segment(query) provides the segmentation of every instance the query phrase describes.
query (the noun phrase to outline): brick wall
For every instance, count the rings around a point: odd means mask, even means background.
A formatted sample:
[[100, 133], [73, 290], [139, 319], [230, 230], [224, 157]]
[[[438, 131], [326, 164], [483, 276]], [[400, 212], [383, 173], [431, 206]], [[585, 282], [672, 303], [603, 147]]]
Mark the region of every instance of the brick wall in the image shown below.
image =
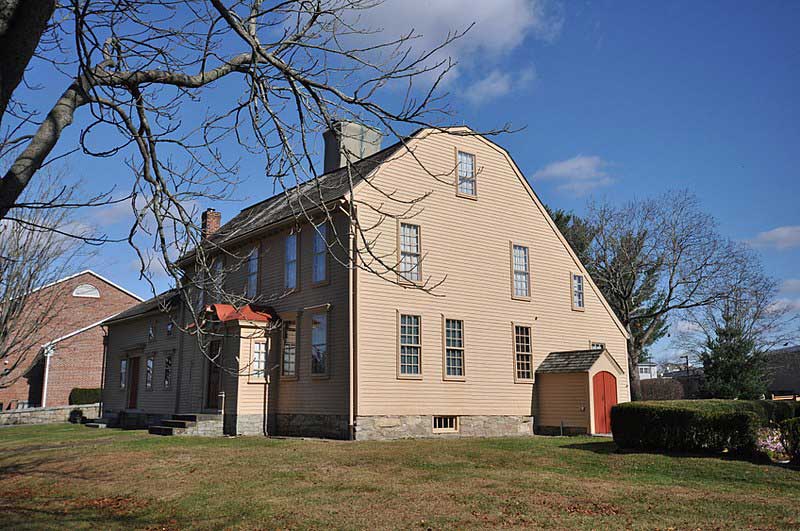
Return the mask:
[[[26, 303], [26, 311], [32, 319], [42, 318], [43, 312], [47, 311], [47, 325], [29, 338], [25, 361], [18, 373], [26, 372], [31, 366], [42, 345], [109, 317], [139, 302], [138, 300], [92, 274], [87, 272], [39, 291], [31, 295]], [[98, 326], [54, 345], [54, 353], [51, 359], [48, 376], [47, 406], [67, 405], [69, 392], [75, 387], [100, 387], [102, 375], [103, 337], [104, 331]], [[11, 387], [0, 389], [0, 400], [7, 410], [14, 400], [31, 401], [37, 405], [40, 392], [42, 369], [38, 367], [15, 382]], [[82, 284], [90, 284], [99, 290], [100, 298], [76, 297], [72, 296], [73, 289]]]

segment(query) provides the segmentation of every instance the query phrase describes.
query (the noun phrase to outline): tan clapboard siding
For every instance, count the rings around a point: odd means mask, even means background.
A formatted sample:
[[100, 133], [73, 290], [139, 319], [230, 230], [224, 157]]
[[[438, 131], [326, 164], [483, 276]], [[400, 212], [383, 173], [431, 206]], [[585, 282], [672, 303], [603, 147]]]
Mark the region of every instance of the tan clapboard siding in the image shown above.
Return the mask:
[[[433, 172], [443, 174], [454, 170], [456, 148], [476, 154], [478, 201], [456, 197], [454, 185], [438, 182], [422, 171], [414, 158], [406, 154], [382, 165], [373, 180], [374, 186], [408, 200], [431, 191], [408, 222], [421, 225], [423, 276], [436, 282], [446, 277], [445, 283], [435, 290], [438, 297], [390, 284], [366, 272], [358, 274], [358, 415], [403, 414], [532, 414], [533, 385], [514, 382], [512, 322], [532, 326], [534, 361], [537, 365], [552, 351], [588, 348], [590, 341], [603, 342], [621, 366], [627, 367], [625, 337], [587, 282], [585, 311], [578, 312], [571, 309], [570, 274], [579, 268], [503, 154], [481, 138], [433, 135], [411, 143], [416, 156]], [[423, 377], [420, 381], [396, 379], [396, 315], [397, 311], [422, 315]], [[466, 382], [442, 382], [442, 314], [465, 320]], [[530, 247], [531, 301], [519, 301], [511, 299], [510, 241]], [[369, 235], [376, 240], [376, 253], [396, 253], [397, 221], [389, 218], [381, 222], [377, 214], [361, 206], [358, 219], [364, 228], [379, 222]], [[369, 186], [361, 185], [356, 192], [356, 200], [400, 212], [407, 206], [394, 204]], [[628, 399], [626, 378], [620, 378], [620, 400]]]
[[554, 374], [542, 374], [538, 376], [537, 381], [539, 400], [546, 401], [546, 406], [542, 406], [536, 414], [536, 421], [540, 426], [555, 427], [560, 426], [562, 422], [565, 427], [583, 427], [590, 433], [591, 429], [590, 423], [591, 413], [589, 382], [588, 373]]
[[[237, 396], [236, 405], [238, 414], [266, 414], [268, 402], [267, 393], [268, 389], [265, 381], [252, 378], [249, 374], [252, 370], [252, 362], [253, 344], [257, 341], [268, 341], [263, 330], [243, 330], [240, 338], [238, 355], [241, 366], [247, 374], [242, 374], [238, 377]], [[270, 357], [275, 352], [269, 352]]]
[[[161, 315], [138, 318], [108, 325], [108, 342], [104, 388], [103, 394], [104, 406], [107, 410], [117, 411], [127, 407], [127, 389], [120, 389], [120, 359], [130, 356], [132, 347], [143, 345], [143, 349], [135, 351], [141, 353], [139, 371], [138, 408], [143, 409], [150, 413], [170, 414], [174, 412], [178, 369], [178, 357], [177, 353], [178, 335], [177, 328], [171, 337], [166, 335], [167, 316]], [[152, 389], [147, 390], [145, 384], [146, 359], [152, 355], [155, 359]], [[173, 355], [171, 384], [167, 389], [164, 385], [164, 362], [167, 355]], [[155, 336], [153, 341], [148, 341], [148, 327], [151, 322], [154, 326]]]

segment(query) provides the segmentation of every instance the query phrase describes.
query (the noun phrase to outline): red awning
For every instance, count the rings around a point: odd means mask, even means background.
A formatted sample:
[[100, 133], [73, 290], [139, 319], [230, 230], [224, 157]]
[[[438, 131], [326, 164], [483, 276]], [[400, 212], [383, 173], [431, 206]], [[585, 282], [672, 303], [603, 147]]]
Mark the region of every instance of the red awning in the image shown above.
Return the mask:
[[267, 306], [249, 304], [237, 309], [233, 305], [225, 304], [212, 304], [207, 307], [207, 311], [212, 312], [218, 321], [222, 322], [235, 321], [244, 321], [267, 322], [275, 319], [277, 315], [274, 310]]

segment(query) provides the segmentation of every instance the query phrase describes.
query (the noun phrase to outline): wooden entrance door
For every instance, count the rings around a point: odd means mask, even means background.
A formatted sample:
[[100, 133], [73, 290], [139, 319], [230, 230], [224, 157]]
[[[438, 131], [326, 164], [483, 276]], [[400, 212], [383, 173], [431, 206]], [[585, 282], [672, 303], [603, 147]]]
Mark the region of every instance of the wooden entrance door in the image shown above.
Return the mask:
[[221, 368], [222, 362], [222, 355], [221, 342], [214, 340], [209, 348], [208, 354], [210, 359], [207, 359], [207, 366], [206, 405], [206, 409], [219, 410], [221, 407], [220, 400], [221, 382], [222, 372]]
[[137, 405], [138, 394], [140, 359], [139, 357], [134, 357], [129, 359], [129, 383], [128, 406], [129, 409], [136, 409]]
[[610, 413], [612, 406], [617, 405], [617, 388], [616, 379], [614, 375], [606, 371], [602, 371], [594, 375], [593, 380], [594, 411], [595, 429], [595, 433], [611, 433], [611, 428]]

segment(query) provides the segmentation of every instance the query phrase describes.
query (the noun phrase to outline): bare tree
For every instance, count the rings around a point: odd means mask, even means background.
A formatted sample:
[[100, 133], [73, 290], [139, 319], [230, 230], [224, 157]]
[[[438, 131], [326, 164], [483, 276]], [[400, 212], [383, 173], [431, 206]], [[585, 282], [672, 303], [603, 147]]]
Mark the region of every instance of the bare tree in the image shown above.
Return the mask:
[[[127, 237], [140, 259], [142, 276], [150, 282], [156, 263], [169, 273], [195, 324], [186, 331], [203, 334], [203, 308], [196, 304], [197, 292], [226, 273], [215, 269], [215, 256], [226, 255], [226, 269], [239, 268], [246, 257], [203, 240], [194, 206], [199, 202], [225, 200], [236, 183], [239, 157], [259, 157], [265, 179], [275, 190], [292, 193], [293, 214], [299, 223], [331, 219], [343, 206], [325, 204], [314, 155], [314, 138], [340, 120], [351, 120], [377, 128], [407, 149], [405, 134], [412, 128], [437, 127], [450, 113], [440, 94], [441, 82], [454, 65], [442, 50], [470, 28], [451, 33], [432, 49], [414, 50], [419, 35], [412, 29], [396, 38], [382, 38], [381, 29], [362, 25], [360, 14], [378, 5], [379, 0], [300, 0], [278, 1], [246, 0], [69, 0], [56, 8], [32, 66], [64, 73], [64, 90], [43, 116], [18, 114], [6, 143], [15, 153], [0, 183], [0, 218], [6, 217], [38, 170], [51, 159], [65, 129], [77, 119], [85, 122], [77, 149], [90, 156], [123, 159], [131, 174], [130, 203], [135, 219]], [[350, 224], [351, 234], [335, 234], [329, 246], [332, 255], [345, 267], [356, 267], [395, 283], [398, 277], [396, 260], [372, 252], [371, 240], [357, 223]], [[380, 190], [388, 203], [403, 204], [402, 214], [381, 204], [363, 206], [390, 218], [403, 217], [428, 194], [400, 201], [393, 190]], [[350, 189], [361, 176], [353, 153], [346, 153]], [[241, 305], [248, 300], [239, 293], [221, 293], [218, 299]], [[429, 280], [407, 288], [432, 292], [438, 283]], [[361, 242], [358, 259], [346, 243], [353, 238]], [[443, 174], [429, 173], [432, 179], [454, 180], [454, 170]], [[177, 258], [195, 252], [190, 271]], [[354, 219], [356, 205], [351, 202], [344, 212]]]
[[[42, 208], [35, 206], [15, 208], [13, 214], [0, 222], [0, 388], [8, 387], [24, 376], [47, 340], [52, 338], [48, 331], [67, 295], [59, 285], [41, 289], [70, 273], [90, 252], [83, 243], [95, 240], [90, 228], [79, 228], [73, 220], [69, 209]], [[34, 203], [44, 200], [48, 202], [58, 195], [59, 200], [70, 201], [70, 197], [52, 176], [48, 175], [43, 182], [27, 192], [23, 199], [28, 195], [36, 197]], [[71, 237], [72, 233], [82, 235], [85, 239]]]
[[632, 201], [620, 207], [603, 204], [591, 204], [587, 219], [597, 233], [587, 253], [589, 258], [587, 266], [593, 278], [630, 335], [628, 347], [631, 393], [635, 399], [640, 397], [638, 366], [647, 348], [667, 333], [670, 318], [678, 313], [707, 306], [721, 300], [729, 283], [723, 280], [730, 272], [729, 266], [737, 251], [733, 244], [718, 234], [713, 218], [702, 212], [697, 199], [685, 191], [668, 193], [653, 199]]

